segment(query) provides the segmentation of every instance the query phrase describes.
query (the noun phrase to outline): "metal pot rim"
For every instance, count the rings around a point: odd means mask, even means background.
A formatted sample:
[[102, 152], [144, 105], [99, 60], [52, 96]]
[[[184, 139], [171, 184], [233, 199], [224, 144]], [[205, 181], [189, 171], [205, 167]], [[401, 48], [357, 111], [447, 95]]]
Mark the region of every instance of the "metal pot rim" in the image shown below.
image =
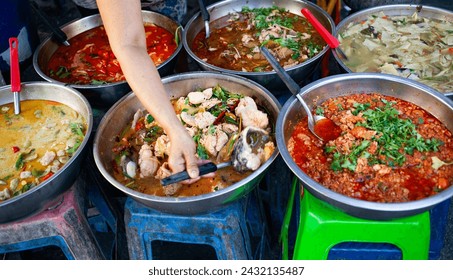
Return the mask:
[[[445, 9], [432, 6], [428, 5], [410, 4], [391, 4], [389, 5], [383, 5], [369, 8], [358, 11], [349, 15], [339, 22], [335, 29], [334, 36], [337, 37], [339, 36], [339, 32], [348, 24], [355, 21], [355, 19], [360, 18], [365, 15], [372, 14], [378, 12], [383, 11], [408, 10], [415, 10], [418, 6], [422, 6], [422, 11], [427, 10], [431, 12], [451, 14], [453, 18], [453, 12]], [[333, 50], [332, 53], [336, 61], [341, 67], [343, 69], [349, 73], [355, 73], [350, 68], [345, 65], [343, 61], [338, 54], [336, 50]], [[442, 94], [453, 98], [453, 92], [447, 92]]]
[[[192, 16], [185, 26], [185, 30], [183, 33], [183, 43], [184, 47], [188, 54], [200, 64], [210, 68], [216, 71], [237, 75], [254, 77], [259, 76], [276, 75], [276, 70], [269, 71], [257, 72], [248, 72], [238, 71], [222, 68], [208, 63], [199, 58], [191, 49], [187, 41], [187, 30], [190, 28], [194, 21], [201, 17], [201, 11]], [[328, 44], [326, 43], [322, 51], [302, 63], [290, 67], [284, 68], [288, 71], [306, 66], [310, 64], [314, 63], [327, 52], [330, 48]], [[329, 14], [324, 10], [318, 6], [310, 2], [306, 2], [298, 0], [291, 0], [294, 2], [299, 2], [309, 6], [324, 15], [329, 22], [332, 27], [332, 34], [334, 33], [336, 28], [333, 20]], [[236, 2], [236, 0], [224, 0], [210, 5], [206, 7], [208, 11], [212, 10], [219, 6], [222, 6], [231, 2]]]
[[[383, 203], [373, 202], [352, 198], [338, 193], [318, 183], [302, 171], [292, 159], [290, 155], [283, 137], [277, 137], [277, 145], [282, 156], [285, 162], [292, 172], [297, 176], [299, 180], [308, 185], [308, 191], [313, 192], [323, 197], [328, 197], [341, 204], [362, 209], [376, 212], [380, 211], [397, 213], [410, 212], [414, 210], [429, 208], [453, 196], [453, 185], [445, 190], [435, 195], [420, 200], [397, 203]], [[426, 85], [419, 82], [388, 74], [376, 73], [348, 73], [346, 74], [340, 74], [327, 77], [320, 79], [305, 86], [301, 89], [299, 94], [302, 96], [324, 85], [339, 81], [346, 80], [381, 79], [403, 83], [430, 93], [438, 100], [448, 105], [453, 112], [453, 101]], [[277, 121], [277, 133], [281, 133], [288, 110], [292, 108], [298, 101], [295, 96], [291, 96], [284, 104], [279, 114]]]
[[[99, 157], [99, 148], [97, 144], [99, 135], [98, 134], [106, 124], [104, 120], [115, 111], [118, 106], [126, 100], [131, 98], [135, 98], [135, 93], [131, 91], [119, 100], [108, 110], [104, 116], [96, 133], [93, 144], [93, 153], [95, 162], [100, 171], [107, 180], [114, 186], [133, 198], [144, 199], [151, 202], [155, 202], [172, 204], [201, 201], [227, 193], [233, 192], [240, 187], [256, 178], [257, 176], [265, 171], [279, 155], [279, 151], [277, 147], [271, 157], [267, 161], [251, 174], [247, 177], [240, 181], [223, 189], [218, 191], [200, 195], [187, 197], [168, 197], [145, 194], [126, 187], [115, 179], [105, 168]], [[214, 77], [227, 77], [232, 80], [246, 82], [258, 87], [265, 92], [270, 92], [260, 84], [240, 76], [226, 73], [220, 73], [208, 71], [195, 71], [179, 74], [175, 74], [164, 77], [162, 81], [164, 84], [193, 77], [194, 78], [213, 76]], [[277, 106], [280, 111], [281, 106], [278, 100], [271, 94], [269, 96]]]
[[[96, 85], [84, 84], [84, 85], [64, 83], [60, 81], [53, 79], [43, 72], [38, 62], [38, 58], [41, 51], [52, 40], [52, 36], [50, 35], [39, 44], [35, 51], [33, 55], [33, 65], [35, 70], [39, 76], [46, 80], [46, 81], [71, 87], [77, 89], [99, 89], [111, 87], [119, 85], [123, 85], [127, 83], [126, 80], [104, 84]], [[88, 21], [92, 19], [99, 19], [102, 25], [102, 20], [100, 14], [95, 14], [89, 16], [74, 20], [62, 26], [61, 29], [64, 31], [69, 28], [82, 22]], [[171, 56], [158, 66], [155, 67], [158, 70], [164, 67], [172, 61], [182, 51], [183, 45], [180, 37], [178, 45], [175, 51]], [[154, 11], [142, 10], [142, 14], [149, 14], [168, 19], [175, 23], [180, 31], [181, 35], [184, 33], [184, 28], [180, 23], [165, 15]], [[91, 29], [100, 26], [100, 25], [90, 28]], [[80, 33], [76, 34], [79, 35]]]
[[[87, 144], [91, 135], [93, 127], [93, 113], [88, 101], [80, 92], [70, 87], [67, 87], [61, 84], [55, 84], [44, 81], [39, 81], [35, 82], [22, 82], [21, 85], [25, 88], [28, 86], [43, 86], [43, 87], [51, 85], [53, 87], [65, 88], [64, 90], [70, 91], [79, 98], [87, 105], [88, 115], [86, 119], [87, 126], [87, 130], [84, 138], [81, 144], [72, 157], [52, 176], [44, 182], [42, 182], [35, 187], [19, 195], [6, 200], [0, 203], [0, 207], [15, 203], [19, 200], [31, 195], [36, 192], [38, 192], [57, 178], [61, 174], [65, 172], [69, 167], [83, 151]], [[0, 90], [7, 88], [11, 88], [10, 84], [0, 87]], [[38, 98], [32, 98], [35, 100]], [[23, 100], [29, 100], [28, 98]]]

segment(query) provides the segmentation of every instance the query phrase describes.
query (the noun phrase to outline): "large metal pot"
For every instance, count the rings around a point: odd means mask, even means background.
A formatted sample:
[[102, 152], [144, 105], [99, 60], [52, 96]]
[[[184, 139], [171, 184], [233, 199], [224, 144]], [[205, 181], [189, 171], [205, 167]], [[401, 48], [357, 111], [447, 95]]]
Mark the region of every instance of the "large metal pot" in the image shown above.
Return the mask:
[[[241, 11], [243, 6], [247, 6], [251, 8], [270, 7], [273, 5], [284, 8], [289, 11], [295, 14], [301, 15], [301, 8], [308, 8], [326, 29], [333, 33], [335, 28], [335, 24], [329, 14], [318, 6], [308, 1], [294, 0], [289, 1], [279, 0], [247, 1], [249, 0], [226, 0], [215, 3], [207, 7], [210, 14], [211, 29], [216, 27], [213, 22], [217, 19], [227, 15], [232, 12]], [[200, 13], [196, 13], [187, 23], [183, 34], [183, 41], [184, 47], [191, 58], [195, 60], [202, 70], [206, 70], [239, 75], [255, 81], [269, 89], [286, 89], [286, 86], [278, 76], [275, 71], [259, 72], [247, 72], [237, 71], [221, 68], [210, 64], [204, 61], [195, 55], [191, 49], [192, 43], [197, 34], [204, 29], [204, 22]], [[325, 53], [328, 51], [329, 47], [327, 46], [315, 56], [300, 64], [285, 69], [290, 76], [298, 83], [305, 82], [316, 69]]]
[[369, 8], [386, 5], [393, 4], [418, 4], [423, 1], [421, 0], [343, 0], [344, 4], [351, 8], [352, 11], [358, 11]]
[[[418, 8], [417, 5], [401, 4], [399, 5], [390, 5], [380, 6], [374, 7], [357, 12], [352, 14], [341, 21], [337, 26], [334, 36], [337, 37], [343, 32], [344, 32], [349, 25], [361, 22], [367, 19], [369, 15], [375, 14], [382, 11], [387, 15], [391, 16], [404, 15], [409, 16], [416, 12]], [[419, 15], [428, 18], [447, 20], [453, 22], [453, 12], [444, 9], [428, 6], [424, 6], [419, 10]], [[353, 71], [346, 66], [342, 58], [343, 56], [339, 55], [338, 50], [334, 49], [332, 53], [335, 59], [341, 68], [342, 72], [352, 73]], [[453, 98], [453, 92], [446, 92], [445, 95]]]
[[[399, 98], [413, 103], [428, 111], [446, 125], [449, 130], [453, 132], [453, 102], [441, 94], [426, 85], [392, 75], [372, 73], [354, 73], [336, 75], [318, 80], [302, 88], [300, 94], [312, 109], [314, 100], [319, 104], [329, 98], [357, 93], [377, 92], [385, 95]], [[284, 105], [278, 118], [276, 131], [278, 148], [284, 160], [293, 173], [299, 178], [305, 188], [316, 197], [329, 203], [349, 214], [366, 219], [383, 220], [413, 215], [423, 212], [448, 199], [453, 195], [453, 188], [451, 187], [431, 197], [415, 201], [400, 203], [377, 203], [352, 198], [333, 191], [318, 183], [303, 172], [293, 160], [287, 148], [287, 144], [296, 123], [307, 115], [299, 102], [293, 95]]]
[[[169, 213], [187, 215], [193, 215], [215, 210], [246, 195], [259, 183], [270, 165], [278, 155], [277, 148], [268, 161], [246, 178], [226, 188], [216, 192], [190, 197], [163, 197], [144, 194], [133, 190], [116, 181], [113, 175], [111, 163], [115, 155], [111, 152], [115, 138], [127, 124], [138, 109], [143, 107], [133, 91], [112, 106], [102, 119], [95, 136], [93, 151], [95, 162], [102, 175], [115, 187], [137, 201], [151, 208]], [[281, 106], [276, 98], [260, 85], [242, 77], [226, 74], [207, 72], [193, 72], [175, 75], [162, 79], [167, 92], [171, 93], [171, 98], [178, 98], [190, 92], [200, 88], [205, 88], [220, 85], [228, 90], [256, 98], [257, 103], [267, 109], [270, 122], [275, 123]]]
[[[102, 107], [108, 107], [117, 101], [131, 90], [126, 81], [112, 83], [99, 85], [82, 85], [70, 84], [68, 85], [78, 90], [94, 105]], [[47, 64], [51, 57], [60, 46], [51, 37], [46, 39], [39, 45], [34, 54], [33, 59], [33, 65], [36, 72], [44, 79], [50, 82], [60, 84], [64, 84], [46, 75]], [[88, 30], [103, 25], [100, 14], [97, 14], [79, 19], [66, 25], [61, 28], [66, 35], [70, 39]], [[183, 28], [178, 22], [162, 14], [151, 11], [142, 11], [142, 15], [144, 23], [153, 23], [168, 30], [173, 34], [177, 34], [179, 40], [182, 36]], [[183, 47], [180, 43], [171, 57], [157, 67], [158, 72], [162, 76], [171, 74], [176, 64], [178, 55]]]
[[[64, 166], [51, 177], [37, 186], [22, 194], [2, 202], [0, 202], [0, 224], [14, 221], [25, 218], [33, 214], [43, 210], [54, 204], [58, 197], [72, 186], [76, 179], [79, 173], [81, 165], [85, 157], [87, 149], [87, 145], [93, 126], [93, 117], [90, 105], [85, 97], [80, 93], [72, 88], [46, 82], [28, 82], [22, 84], [20, 95], [21, 100], [46, 100], [55, 101], [67, 105], [75, 110], [84, 117], [87, 123], [87, 128], [86, 135], [79, 148]], [[0, 87], [0, 105], [8, 104], [13, 102], [13, 97], [10, 86]]]

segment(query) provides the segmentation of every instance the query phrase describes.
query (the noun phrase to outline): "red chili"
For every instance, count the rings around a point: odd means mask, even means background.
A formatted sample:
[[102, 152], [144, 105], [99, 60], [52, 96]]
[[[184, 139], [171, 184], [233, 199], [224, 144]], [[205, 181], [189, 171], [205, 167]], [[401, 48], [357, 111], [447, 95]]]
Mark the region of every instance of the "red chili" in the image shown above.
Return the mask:
[[54, 173], [52, 172], [50, 172], [48, 173], [40, 179], [42, 180], [40, 181], [44, 181], [51, 177]]
[[16, 146], [12, 146], [13, 153], [18, 153], [16, 152], [20, 151], [20, 148]]

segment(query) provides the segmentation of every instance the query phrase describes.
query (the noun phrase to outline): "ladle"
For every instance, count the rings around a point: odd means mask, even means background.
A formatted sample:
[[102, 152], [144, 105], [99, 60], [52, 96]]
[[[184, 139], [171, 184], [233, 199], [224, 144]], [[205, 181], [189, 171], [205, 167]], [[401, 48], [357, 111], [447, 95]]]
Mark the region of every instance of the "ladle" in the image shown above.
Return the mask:
[[30, 0], [30, 4], [33, 9], [36, 13], [50, 30], [52, 31], [53, 35], [54, 38], [60, 43], [66, 46], [69, 46], [70, 44], [67, 39], [67, 35], [58, 27], [52, 22], [48, 16], [41, 11], [36, 3]]
[[205, 32], [206, 38], [209, 38], [210, 34], [209, 23], [210, 19], [210, 15], [203, 0], [198, 0], [200, 11], [205, 24]]
[[[201, 176], [232, 165], [235, 170], [242, 173], [251, 169], [247, 165], [247, 154], [251, 153], [255, 153], [267, 143], [270, 138], [266, 131], [258, 128], [248, 127], [242, 131], [237, 140], [235, 141], [230, 161], [220, 163], [216, 165], [215, 163], [209, 162], [199, 166], [199, 176]], [[190, 179], [189, 173], [185, 170], [181, 172], [173, 174], [161, 180], [162, 187], [172, 184], [189, 179]]]
[[10, 65], [11, 87], [11, 91], [13, 92], [14, 104], [14, 112], [16, 115], [20, 114], [20, 98], [19, 93], [21, 89], [20, 71], [19, 66], [18, 49], [18, 39], [14, 37], [9, 38], [10, 56]]
[[[313, 115], [311, 111], [299, 93], [301, 89], [299, 86], [289, 75], [269, 51], [266, 47], [262, 46], [261, 48], [261, 52], [265, 57], [289, 89], [293, 95], [297, 98], [303, 107], [307, 115], [308, 119], [308, 127], [311, 132], [318, 138], [323, 141], [329, 140], [331, 139], [326, 139], [327, 137], [320, 135], [314, 131], [316, 131], [315, 126], [319, 121], [324, 120], [328, 120], [323, 116], [317, 115]], [[330, 122], [334, 122], [330, 120]]]

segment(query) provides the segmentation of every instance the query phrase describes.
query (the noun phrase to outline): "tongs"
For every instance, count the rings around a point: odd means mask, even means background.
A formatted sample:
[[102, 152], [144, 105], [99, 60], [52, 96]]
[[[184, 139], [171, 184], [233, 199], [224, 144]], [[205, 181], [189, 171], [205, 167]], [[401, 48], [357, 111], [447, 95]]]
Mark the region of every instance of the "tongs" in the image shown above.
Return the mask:
[[209, 23], [210, 19], [210, 15], [207, 9], [203, 0], [198, 0], [200, 11], [205, 24], [205, 28], [206, 38], [209, 38], [210, 34]]

